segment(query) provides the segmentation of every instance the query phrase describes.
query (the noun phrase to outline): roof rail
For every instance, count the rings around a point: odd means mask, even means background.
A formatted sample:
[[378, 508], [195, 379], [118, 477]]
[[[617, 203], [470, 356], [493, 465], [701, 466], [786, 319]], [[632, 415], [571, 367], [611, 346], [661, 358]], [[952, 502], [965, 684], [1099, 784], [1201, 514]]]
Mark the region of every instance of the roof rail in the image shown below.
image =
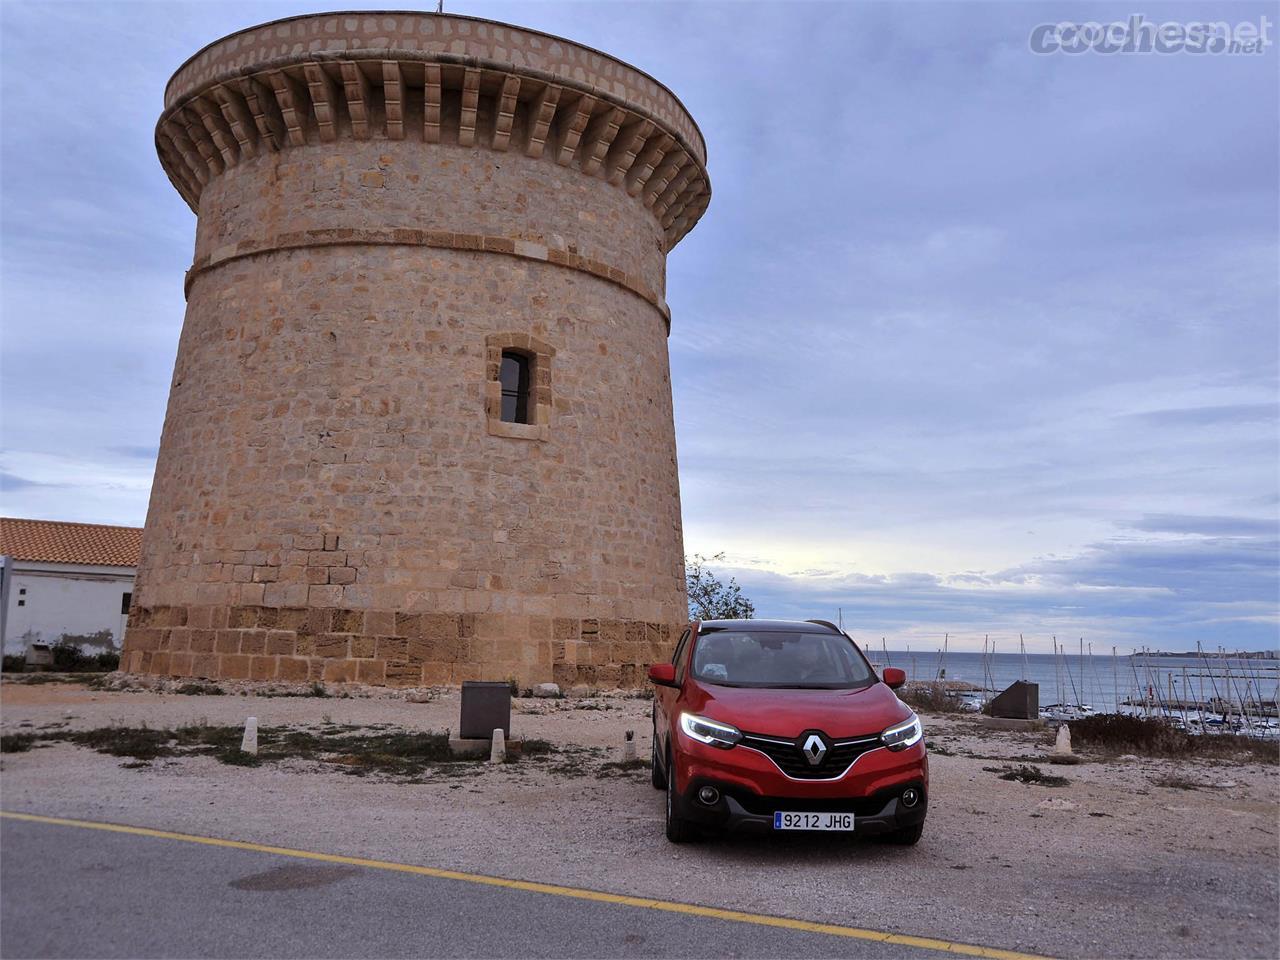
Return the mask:
[[838, 633], [842, 632], [838, 626], [830, 621], [819, 619], [809, 619], [804, 622], [807, 622], [819, 625], [825, 626]]

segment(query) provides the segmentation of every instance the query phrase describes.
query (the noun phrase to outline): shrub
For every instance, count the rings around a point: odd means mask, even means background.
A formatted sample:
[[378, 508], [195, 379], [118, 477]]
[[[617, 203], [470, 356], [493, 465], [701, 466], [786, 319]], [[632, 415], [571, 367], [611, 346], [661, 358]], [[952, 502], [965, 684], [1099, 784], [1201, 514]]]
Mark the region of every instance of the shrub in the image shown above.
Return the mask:
[[1280, 762], [1280, 744], [1226, 733], [1193, 735], [1178, 729], [1167, 721], [1158, 718], [1119, 714], [1101, 714], [1069, 722], [1073, 744], [1116, 753], [1135, 753], [1156, 756], [1181, 757], [1217, 757], [1245, 755], [1249, 759], [1273, 763]]
[[1150, 781], [1153, 785], [1170, 789], [1176, 789], [1188, 791], [1193, 791], [1208, 787], [1207, 785], [1181, 777], [1171, 775], [1167, 775], [1159, 778], [1154, 778]]
[[36, 739], [33, 733], [0, 734], [0, 753], [12, 753], [29, 751]]
[[111, 672], [119, 669], [120, 657], [119, 652], [109, 651], [98, 654], [92, 658], [93, 662], [92, 669], [103, 672]]
[[1002, 780], [1024, 783], [1032, 783], [1048, 787], [1064, 787], [1070, 784], [1070, 779], [1061, 776], [1044, 773], [1038, 766], [1022, 764], [1015, 768], [1011, 767], [983, 767], [984, 771], [997, 773]]
[[24, 672], [26, 663], [24, 655], [4, 655], [2, 665], [0, 668], [3, 672]]
[[218, 752], [215, 756], [221, 762], [228, 765], [249, 766], [259, 766], [261, 761], [258, 755], [247, 752], [237, 747], [231, 747]]
[[73, 672], [86, 670], [91, 658], [85, 655], [79, 647], [73, 644], [60, 641], [51, 647], [52, 659], [52, 669], [57, 672]]
[[196, 696], [200, 695], [215, 696], [224, 695], [225, 691], [216, 684], [199, 681], [190, 681], [181, 684], [173, 691], [177, 694], [181, 695]]
[[915, 709], [936, 713], [955, 713], [962, 712], [962, 708], [957, 699], [948, 695], [945, 685], [938, 682], [927, 683], [921, 682], [914, 682], [905, 685], [897, 691], [898, 698]]

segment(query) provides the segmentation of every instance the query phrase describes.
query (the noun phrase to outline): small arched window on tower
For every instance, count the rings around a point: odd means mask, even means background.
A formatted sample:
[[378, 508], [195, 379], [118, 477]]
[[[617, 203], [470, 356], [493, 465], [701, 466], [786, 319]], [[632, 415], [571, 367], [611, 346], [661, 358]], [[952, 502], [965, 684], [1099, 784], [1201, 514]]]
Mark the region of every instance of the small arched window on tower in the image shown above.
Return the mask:
[[488, 433], [492, 436], [533, 441], [549, 441], [553, 403], [552, 382], [552, 364], [555, 351], [551, 345], [532, 335], [521, 332], [502, 332], [485, 335], [485, 363], [484, 408]]
[[530, 418], [530, 357], [525, 353], [514, 350], [503, 350], [501, 357], [500, 379], [501, 387], [501, 421], [509, 423], [528, 424], [532, 422]]

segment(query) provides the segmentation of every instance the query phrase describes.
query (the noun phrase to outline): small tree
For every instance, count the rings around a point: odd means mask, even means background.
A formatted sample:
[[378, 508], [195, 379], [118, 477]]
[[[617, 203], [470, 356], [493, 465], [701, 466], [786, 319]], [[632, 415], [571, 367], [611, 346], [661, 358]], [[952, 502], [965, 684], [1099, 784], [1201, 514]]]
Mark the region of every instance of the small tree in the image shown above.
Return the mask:
[[710, 562], [723, 561], [725, 556], [723, 551], [709, 558], [695, 554], [692, 559], [686, 557], [686, 580], [690, 618], [699, 620], [722, 619], [749, 619], [754, 617], [754, 604], [742, 594], [739, 586], [734, 578], [730, 578], [727, 584], [722, 583], [705, 565]]

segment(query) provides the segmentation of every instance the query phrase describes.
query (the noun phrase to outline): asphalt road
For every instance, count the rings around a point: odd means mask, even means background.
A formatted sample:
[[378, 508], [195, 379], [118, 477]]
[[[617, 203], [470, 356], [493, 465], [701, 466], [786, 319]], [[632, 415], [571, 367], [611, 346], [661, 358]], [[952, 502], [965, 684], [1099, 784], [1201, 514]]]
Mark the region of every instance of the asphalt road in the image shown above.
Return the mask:
[[276, 854], [70, 826], [3, 819], [0, 824], [0, 953], [4, 957], [844, 957], [940, 957], [938, 950], [653, 909]]

